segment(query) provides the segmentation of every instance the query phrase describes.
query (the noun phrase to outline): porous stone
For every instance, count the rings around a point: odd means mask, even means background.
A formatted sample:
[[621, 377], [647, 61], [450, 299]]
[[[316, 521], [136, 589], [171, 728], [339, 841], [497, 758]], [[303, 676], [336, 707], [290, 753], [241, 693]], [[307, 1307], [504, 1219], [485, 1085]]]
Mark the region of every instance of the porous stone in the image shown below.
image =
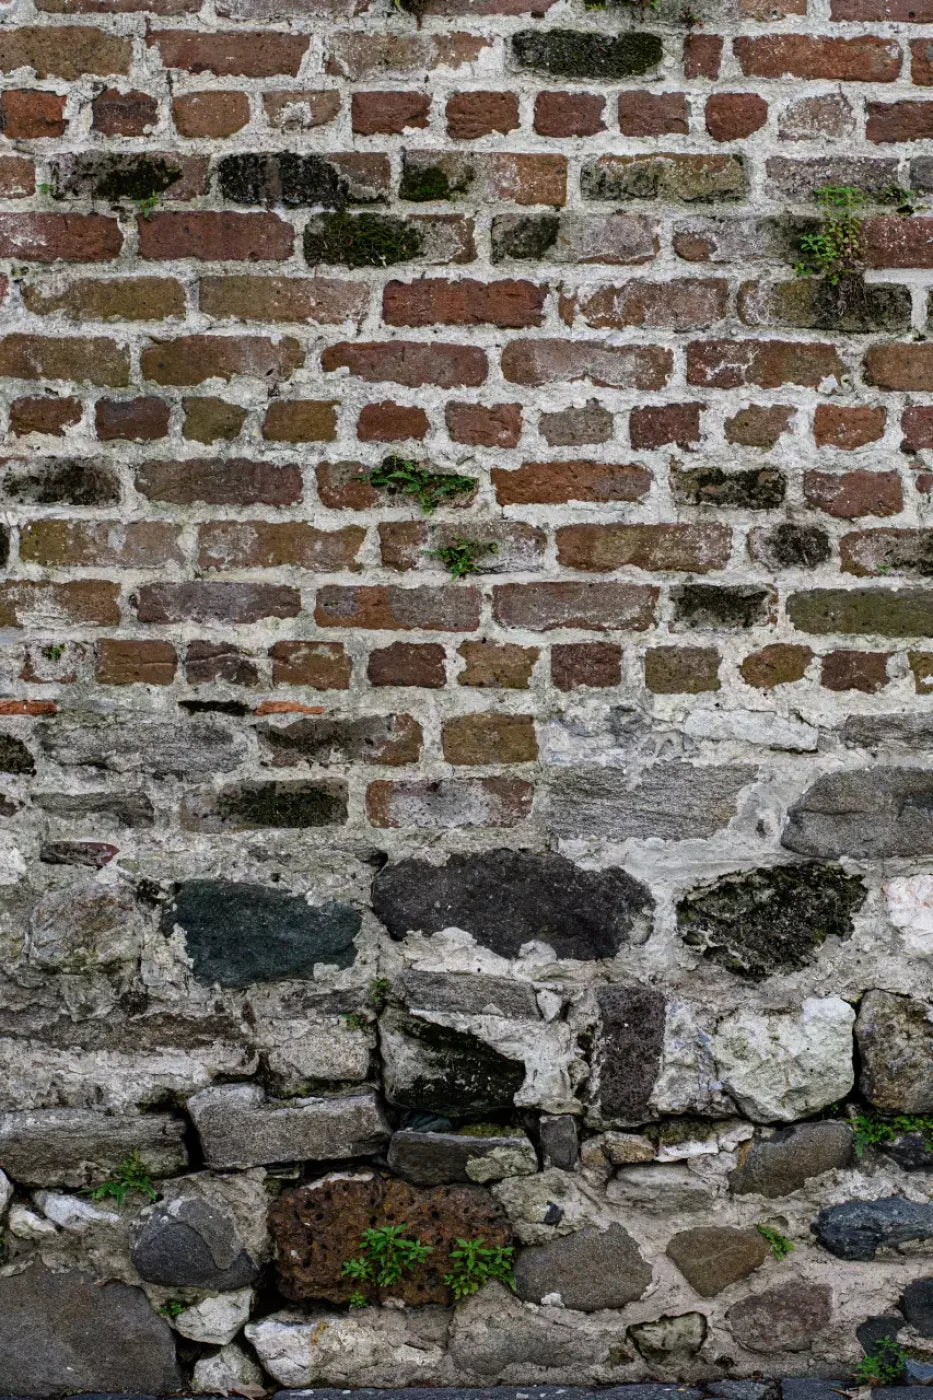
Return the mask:
[[799, 1012], [770, 1012], [738, 1011], [720, 1021], [712, 1038], [712, 1052], [725, 1089], [745, 1115], [757, 1122], [789, 1121], [809, 1115], [847, 1096], [854, 1083], [852, 1030], [856, 1015], [851, 1006], [840, 997], [817, 998], [805, 997]]
[[510, 1107], [525, 1078], [524, 1063], [500, 1053], [477, 1036], [389, 1008], [380, 1020], [380, 1043], [383, 1061], [383, 1081], [387, 1100], [398, 1106], [461, 1117], [472, 1117]]
[[914, 1241], [923, 1241], [933, 1237], [933, 1204], [915, 1202], [900, 1196], [890, 1196], [872, 1200], [852, 1200], [820, 1210], [811, 1227], [820, 1245], [839, 1258], [853, 1260], [872, 1260], [881, 1247], [892, 1248]]
[[[362, 1293], [370, 1303], [398, 1298], [411, 1305], [449, 1304], [454, 1297], [443, 1276], [452, 1269], [450, 1253], [458, 1239], [484, 1239], [489, 1247], [508, 1246], [512, 1229], [491, 1196], [479, 1186], [456, 1185], [422, 1187], [375, 1175], [329, 1176], [283, 1193], [270, 1210], [270, 1227], [276, 1244], [279, 1287], [284, 1296], [295, 1303], [316, 1300], [345, 1304], [354, 1293]], [[369, 1227], [403, 1225], [407, 1236], [431, 1248], [423, 1263], [403, 1274], [397, 1283], [380, 1287], [374, 1282], [348, 1277], [343, 1271], [344, 1262], [359, 1255], [363, 1232]]]
[[361, 915], [348, 905], [332, 901], [315, 906], [302, 897], [264, 886], [223, 880], [193, 880], [179, 885], [172, 903], [163, 909], [163, 929], [180, 928], [195, 976], [202, 981], [236, 988], [277, 978], [312, 977], [318, 964], [348, 968], [356, 957], [355, 939], [361, 927]]
[[138, 955], [141, 938], [141, 922], [131, 891], [120, 887], [104, 888], [94, 884], [73, 884], [61, 890], [50, 891], [36, 902], [30, 917], [26, 955], [34, 965], [47, 971], [79, 972], [133, 961]]
[[[21, 1273], [0, 1277], [0, 1351], [4, 1388], [11, 1394], [25, 1396], [62, 1394], [63, 1389], [73, 1392], [174, 1393], [182, 1386], [182, 1377], [176, 1362], [172, 1333], [165, 1320], [153, 1311], [141, 1289], [116, 1282], [101, 1282], [77, 1269], [54, 1273], [36, 1264]], [[105, 1339], [119, 1338], [119, 1345], [102, 1345]]]
[[571, 1171], [576, 1167], [580, 1154], [579, 1134], [577, 1120], [570, 1115], [544, 1115], [539, 1121], [539, 1141], [545, 1164], [562, 1170]]
[[739, 1343], [752, 1351], [764, 1353], [804, 1352], [830, 1323], [832, 1314], [832, 1293], [829, 1285], [790, 1281], [782, 1285], [741, 1300], [728, 1309], [727, 1320], [734, 1336]]
[[652, 1272], [629, 1233], [620, 1224], [614, 1223], [604, 1230], [589, 1227], [542, 1245], [524, 1249], [518, 1255], [514, 1272], [517, 1295], [524, 1300], [540, 1302], [548, 1295], [559, 1294], [564, 1307], [586, 1312], [621, 1307], [643, 1296], [651, 1281]]
[[134, 1242], [131, 1254], [133, 1265], [144, 1280], [154, 1284], [223, 1290], [241, 1289], [255, 1280], [259, 1272], [257, 1263], [246, 1250], [233, 1214], [219, 1204], [195, 1195], [183, 1195], [154, 1207]]
[[900, 1307], [908, 1323], [921, 1337], [933, 1338], [933, 1278], [927, 1277], [912, 1281], [905, 1289], [900, 1300]]
[[926, 1003], [907, 996], [872, 990], [867, 993], [860, 1004], [855, 1031], [860, 1060], [859, 1081], [860, 1093], [880, 1112], [886, 1114], [926, 1114], [933, 1110], [933, 1009]]
[[703, 1297], [713, 1297], [760, 1266], [768, 1256], [769, 1248], [763, 1236], [756, 1230], [717, 1226], [695, 1228], [678, 1233], [668, 1243], [666, 1252], [693, 1288]]
[[852, 1129], [845, 1123], [838, 1121], [805, 1123], [777, 1131], [771, 1138], [758, 1138], [738, 1150], [738, 1164], [729, 1177], [730, 1189], [737, 1194], [757, 1194], [770, 1198], [783, 1197], [802, 1187], [808, 1180], [825, 1172], [850, 1166], [854, 1157]]
[[126, 1157], [137, 1153], [145, 1173], [155, 1177], [169, 1176], [183, 1169], [187, 1163], [183, 1120], [166, 1114], [124, 1115], [69, 1108], [52, 1108], [0, 1114], [0, 1165], [19, 1184], [32, 1187], [79, 1187], [93, 1185], [111, 1176]]
[[600, 1025], [594, 1052], [594, 1068], [597, 1078], [599, 1112], [604, 1119], [638, 1123], [648, 1117], [651, 1096], [660, 1068], [666, 1018], [666, 1001], [663, 994], [650, 987], [601, 987], [597, 992]]
[[524, 1134], [477, 1135], [399, 1130], [392, 1135], [387, 1159], [390, 1169], [407, 1180], [419, 1185], [433, 1185], [451, 1182], [485, 1182], [536, 1172], [538, 1163], [532, 1144]]
[[831, 773], [819, 778], [790, 810], [780, 841], [787, 849], [818, 858], [851, 857], [863, 859], [898, 857], [920, 857], [933, 853], [933, 772], [920, 769], [884, 767]]
[[443, 866], [412, 858], [385, 866], [374, 878], [372, 890], [373, 909], [395, 939], [413, 930], [430, 934], [447, 927], [465, 928], [483, 946], [506, 957], [515, 956], [524, 944], [533, 940], [548, 943], [559, 957], [575, 959], [610, 958], [626, 942], [636, 922], [654, 907], [648, 889], [621, 869], [586, 871], [560, 855], [501, 849], [479, 854], [453, 854]]
[[677, 906], [678, 929], [686, 945], [700, 948], [705, 956], [731, 971], [758, 981], [776, 973], [794, 971], [812, 962], [827, 937], [849, 938], [852, 931], [852, 915], [861, 907], [867, 893], [863, 881], [838, 867], [816, 862], [801, 862], [728, 875], [685, 896]]
[[259, 1084], [238, 1084], [207, 1089], [188, 1100], [188, 1110], [198, 1132], [208, 1165], [219, 1168], [244, 1167], [297, 1160], [318, 1161], [374, 1154], [388, 1141], [389, 1132], [374, 1091], [367, 1089], [335, 1097], [267, 1101]]

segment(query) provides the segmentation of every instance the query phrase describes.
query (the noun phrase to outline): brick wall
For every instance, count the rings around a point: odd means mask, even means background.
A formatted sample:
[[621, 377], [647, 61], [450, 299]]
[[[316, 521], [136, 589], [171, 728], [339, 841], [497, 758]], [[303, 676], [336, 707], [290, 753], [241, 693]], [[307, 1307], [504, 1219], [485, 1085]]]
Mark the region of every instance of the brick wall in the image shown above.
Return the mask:
[[[929, 1170], [933, 871], [933, 346], [927, 338], [933, 243], [933, 16], [929, 0], [675, 0], [590, 7], [573, 0], [354, 0], [15, 0], [0, 4], [0, 681], [0, 1207], [8, 1205], [0, 1316], [13, 1289], [36, 1330], [80, 1348], [63, 1317], [140, 1332], [130, 1374], [115, 1349], [87, 1353], [78, 1388], [165, 1391], [184, 1385], [600, 1382], [788, 1371], [843, 1378], [876, 1337], [859, 1326], [882, 1313], [920, 1361], [931, 1347]], [[437, 1220], [417, 1192], [441, 1190], [451, 1212], [435, 1248], [466, 1232], [513, 1244], [521, 1303], [493, 1282], [458, 1307], [439, 1273], [403, 1310], [352, 1308], [341, 1271], [366, 1218]], [[132, 1152], [159, 1183], [160, 1205], [137, 1191], [108, 1223], [74, 1192], [119, 1174]], [[45, 1396], [59, 1383], [30, 1345], [0, 1389]], [[177, 1221], [225, 1242], [229, 1266], [193, 1264]], [[315, 1265], [294, 1278], [282, 1260], [319, 1228]], [[326, 1164], [377, 1173], [348, 1201]], [[795, 1242], [791, 1263], [766, 1254], [759, 1224]], [[102, 1302], [77, 1267], [135, 1289]], [[459, 1130], [479, 1120], [498, 1130], [470, 1157]]]

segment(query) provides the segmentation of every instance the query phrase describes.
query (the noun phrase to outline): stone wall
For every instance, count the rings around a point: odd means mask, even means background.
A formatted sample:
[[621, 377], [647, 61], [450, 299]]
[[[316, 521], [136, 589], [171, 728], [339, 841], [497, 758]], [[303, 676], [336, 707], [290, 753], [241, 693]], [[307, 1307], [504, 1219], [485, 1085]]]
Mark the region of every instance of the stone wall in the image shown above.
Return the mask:
[[0, 541], [7, 569], [0, 596], [0, 1393], [239, 1391], [274, 1386], [690, 1383], [784, 1374], [845, 1380], [882, 1338], [898, 1338], [893, 1375], [933, 1376], [933, 344], [926, 340], [933, 229], [932, 0], [608, 0], [0, 0]]

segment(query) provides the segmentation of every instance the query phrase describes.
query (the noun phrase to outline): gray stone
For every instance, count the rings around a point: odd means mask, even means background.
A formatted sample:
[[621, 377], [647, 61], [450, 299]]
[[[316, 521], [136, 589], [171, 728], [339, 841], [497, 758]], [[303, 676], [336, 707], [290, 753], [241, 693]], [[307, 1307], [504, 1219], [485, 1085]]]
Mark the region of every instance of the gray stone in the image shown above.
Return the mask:
[[649, 1116], [649, 1104], [660, 1066], [666, 1016], [665, 995], [653, 989], [637, 986], [609, 986], [598, 989], [596, 994], [599, 1011], [599, 1026], [594, 1048], [593, 1060], [598, 1084], [598, 1101], [601, 1117], [606, 1121], [639, 1122]]
[[253, 1084], [236, 1084], [207, 1089], [188, 1100], [188, 1110], [197, 1129], [208, 1165], [219, 1168], [244, 1167], [300, 1160], [318, 1161], [369, 1155], [379, 1151], [390, 1135], [374, 1091], [367, 1089], [340, 1096], [267, 1102], [260, 1086]]
[[154, 1284], [223, 1290], [241, 1289], [254, 1281], [259, 1273], [257, 1264], [244, 1247], [233, 1215], [218, 1204], [199, 1197], [184, 1195], [155, 1207], [138, 1236], [131, 1251], [132, 1262], [143, 1280]]
[[166, 1321], [153, 1311], [141, 1289], [116, 1282], [99, 1282], [77, 1270], [54, 1274], [35, 1265], [22, 1273], [0, 1278], [0, 1349], [3, 1388], [13, 1394], [42, 1397], [77, 1392], [149, 1392], [155, 1395], [177, 1392], [183, 1382], [175, 1360], [173, 1334]]
[[674, 1366], [685, 1363], [700, 1350], [706, 1337], [707, 1321], [703, 1313], [689, 1312], [674, 1316], [664, 1315], [653, 1321], [649, 1321], [629, 1327], [627, 1334], [640, 1354], [650, 1363], [665, 1366]]
[[923, 1337], [933, 1338], [933, 1276], [912, 1281], [905, 1289], [900, 1301], [900, 1307], [908, 1323]]
[[933, 1172], [933, 1148], [928, 1143], [924, 1134], [920, 1132], [901, 1133], [893, 1142], [880, 1144], [880, 1150], [904, 1170], [910, 1172], [914, 1171]]
[[882, 748], [916, 750], [927, 753], [933, 745], [933, 716], [922, 713], [887, 713], [870, 715], [848, 715], [842, 729], [842, 740], [848, 748], [863, 747], [874, 751]]
[[903, 1243], [927, 1239], [933, 1236], [933, 1204], [914, 1202], [899, 1196], [891, 1196], [873, 1200], [853, 1200], [821, 1210], [811, 1228], [822, 1246], [837, 1257], [854, 1260], [872, 1260], [880, 1247], [894, 1248]]
[[723, 1380], [708, 1382], [705, 1387], [707, 1394], [725, 1400], [777, 1400], [779, 1392], [779, 1382], [772, 1380], [740, 1380]]
[[867, 993], [861, 1003], [855, 1027], [855, 1032], [860, 1058], [859, 1087], [862, 1095], [883, 1114], [926, 1114], [933, 1110], [933, 1009], [926, 1003], [907, 996], [874, 990]]
[[[594, 1400], [594, 1387], [545, 1385], [492, 1385], [488, 1386], [448, 1387], [353, 1388], [353, 1400]], [[704, 1392], [694, 1387], [656, 1383], [599, 1386], [599, 1400], [700, 1400]], [[291, 1389], [277, 1392], [272, 1400], [346, 1400], [347, 1390], [316, 1386], [313, 1390]], [[723, 1382], [705, 1387], [712, 1394], [720, 1394], [715, 1385], [740, 1386], [756, 1384], [748, 1382]], [[725, 1395], [739, 1394], [732, 1391], [721, 1391]], [[764, 1393], [766, 1387], [760, 1384], [759, 1389]], [[747, 1400], [760, 1400], [756, 1395]]]
[[758, 1352], [798, 1352], [807, 1350], [815, 1339], [829, 1326], [832, 1313], [832, 1292], [828, 1285], [807, 1283], [789, 1280], [782, 1285], [743, 1299], [732, 1306], [726, 1316], [736, 1341], [750, 1350]]
[[740, 1009], [722, 1019], [711, 1038], [712, 1053], [722, 1085], [745, 1116], [757, 1122], [787, 1122], [807, 1117], [848, 1095], [854, 1083], [852, 1027], [856, 1018], [851, 1006], [839, 996], [805, 997], [797, 1010], [771, 1012]]
[[545, 1296], [558, 1292], [565, 1307], [589, 1313], [604, 1308], [619, 1308], [643, 1296], [651, 1281], [652, 1271], [641, 1255], [633, 1239], [621, 1225], [613, 1223], [605, 1230], [590, 1227], [520, 1252], [515, 1267], [515, 1284], [518, 1297], [526, 1301], [541, 1302]]
[[846, 874], [841, 868], [813, 861], [730, 874], [690, 892], [677, 906], [678, 929], [686, 945], [701, 949], [704, 956], [737, 974], [759, 981], [775, 973], [794, 971], [814, 961], [823, 942], [830, 934], [845, 940], [852, 932], [852, 916], [863, 904], [867, 889], [858, 877]]
[[758, 1230], [716, 1226], [692, 1228], [678, 1233], [668, 1243], [666, 1252], [693, 1288], [703, 1297], [712, 1297], [761, 1266], [768, 1256], [769, 1246]]
[[869, 859], [924, 856], [933, 853], [933, 770], [880, 767], [827, 774], [817, 780], [790, 810], [781, 840], [786, 848], [802, 854], [823, 858], [845, 856]]
[[840, 1394], [844, 1394], [850, 1385], [850, 1380], [846, 1379], [836, 1380], [805, 1377], [784, 1378], [780, 1383], [782, 1400], [839, 1400]]
[[856, 1328], [856, 1335], [859, 1342], [866, 1354], [870, 1354], [878, 1342], [886, 1339], [895, 1340], [900, 1330], [904, 1325], [904, 1317], [899, 1314], [888, 1314], [868, 1318]]
[[579, 1135], [577, 1121], [573, 1115], [543, 1115], [539, 1121], [539, 1139], [545, 1165], [567, 1171], [574, 1170], [579, 1160]]
[[672, 761], [659, 763], [640, 772], [637, 786], [621, 782], [617, 772], [598, 768], [560, 770], [551, 776], [549, 825], [561, 837], [600, 835], [615, 840], [660, 838], [666, 840], [703, 839], [726, 827], [736, 813], [736, 800], [741, 790], [755, 779], [758, 770], [750, 765], [702, 766]]
[[29, 962], [45, 971], [87, 972], [97, 967], [105, 967], [136, 961], [141, 935], [141, 921], [131, 892], [125, 887], [73, 883], [61, 889], [49, 891], [37, 901], [30, 915], [27, 948]]
[[380, 1023], [380, 1042], [383, 1061], [383, 1079], [386, 1098], [396, 1106], [460, 1117], [469, 1117], [512, 1107], [515, 1095], [525, 1080], [524, 1063], [501, 1054], [476, 1036], [435, 1024], [391, 1008], [383, 1014]]
[[92, 1185], [110, 1176], [126, 1157], [137, 1152], [147, 1174], [156, 1177], [170, 1176], [187, 1166], [183, 1120], [166, 1114], [114, 1115], [82, 1109], [54, 1108], [0, 1114], [0, 1166], [19, 1184], [31, 1187], [61, 1187], [74, 1188]]
[[354, 941], [361, 927], [361, 915], [348, 905], [330, 901], [314, 907], [301, 896], [263, 886], [223, 880], [193, 880], [179, 885], [174, 901], [163, 913], [163, 929], [169, 931], [175, 924], [181, 928], [197, 979], [234, 988], [276, 979], [312, 977], [317, 964], [346, 968], [352, 964], [357, 954]]
[[[420, 1185], [433, 1185], [451, 1182], [486, 1181], [499, 1180], [506, 1176], [531, 1174], [537, 1170], [537, 1158], [531, 1143], [524, 1134], [503, 1132], [501, 1136], [473, 1136], [468, 1134], [423, 1132], [400, 1130], [392, 1135], [387, 1160], [391, 1170], [407, 1180]], [[473, 1170], [469, 1169], [471, 1162], [476, 1164]]]
[[79, 793], [47, 792], [32, 793], [31, 800], [36, 807], [52, 816], [69, 822], [86, 820], [130, 828], [148, 828], [154, 826], [155, 814], [153, 803], [146, 793], [139, 791], [102, 791]]
[[654, 906], [647, 889], [621, 869], [586, 871], [560, 855], [503, 849], [479, 854], [453, 855], [441, 866], [410, 858], [387, 866], [374, 877], [372, 892], [373, 908], [393, 938], [401, 939], [412, 929], [429, 934], [448, 927], [464, 928], [482, 945], [508, 958], [517, 955], [523, 944], [535, 940], [549, 944], [560, 958], [582, 959], [612, 957], [627, 940], [636, 920]]
[[853, 1158], [853, 1136], [851, 1128], [841, 1120], [801, 1124], [778, 1132], [768, 1139], [759, 1138], [739, 1149], [737, 1166], [729, 1177], [730, 1189], [737, 1194], [758, 1194], [768, 1198], [783, 1197], [800, 1188], [806, 1181], [827, 1171], [850, 1166]]
[[89, 714], [78, 720], [59, 718], [36, 726], [42, 749], [52, 761], [64, 767], [87, 767], [115, 772], [142, 771], [156, 775], [169, 774], [187, 778], [197, 775], [210, 775], [235, 769], [247, 755], [247, 741], [244, 733], [233, 733], [214, 720], [204, 719], [181, 723], [151, 721], [138, 717], [131, 720], [118, 720], [112, 715]]
[[395, 995], [410, 1009], [457, 1013], [463, 1015], [496, 1015], [512, 1019], [540, 1019], [540, 1012], [533, 988], [529, 983], [480, 973], [440, 973], [409, 970], [401, 974], [394, 986]]

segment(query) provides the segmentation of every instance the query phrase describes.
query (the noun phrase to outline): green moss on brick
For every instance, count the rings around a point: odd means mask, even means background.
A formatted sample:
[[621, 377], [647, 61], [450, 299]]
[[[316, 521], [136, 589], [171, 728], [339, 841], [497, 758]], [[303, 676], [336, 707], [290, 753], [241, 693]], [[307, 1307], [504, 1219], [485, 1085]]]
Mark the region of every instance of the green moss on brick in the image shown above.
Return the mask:
[[659, 36], [638, 31], [610, 37], [597, 32], [554, 29], [545, 31], [525, 30], [513, 36], [512, 45], [514, 59], [519, 66], [545, 72], [551, 75], [570, 78], [614, 80], [644, 73], [657, 66], [663, 57], [663, 45]]
[[552, 248], [558, 237], [560, 224], [559, 217], [556, 213], [515, 217], [506, 215], [492, 221], [492, 262], [509, 260], [540, 260]]
[[304, 234], [304, 254], [308, 264], [338, 264], [350, 267], [389, 266], [416, 258], [422, 250], [424, 239], [421, 229], [401, 219], [371, 214], [353, 215], [338, 213], [320, 216], [309, 221]]
[[113, 165], [98, 177], [95, 187], [95, 197], [111, 201], [127, 200], [140, 203], [152, 200], [162, 193], [180, 178], [181, 172], [178, 168], [170, 167], [164, 159], [141, 156], [128, 161], [124, 158], [115, 158]]

